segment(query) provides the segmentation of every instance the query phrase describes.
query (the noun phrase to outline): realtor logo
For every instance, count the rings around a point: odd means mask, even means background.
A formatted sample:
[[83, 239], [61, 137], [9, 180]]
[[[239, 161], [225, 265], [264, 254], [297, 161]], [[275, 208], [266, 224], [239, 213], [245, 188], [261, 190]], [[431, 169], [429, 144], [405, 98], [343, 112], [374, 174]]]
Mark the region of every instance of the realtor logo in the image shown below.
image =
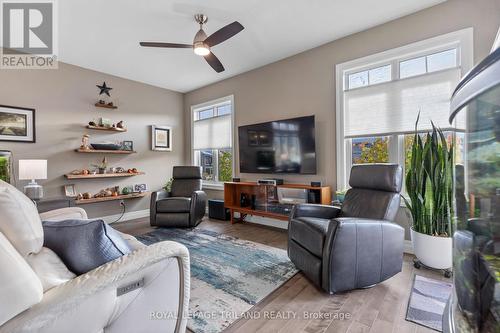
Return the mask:
[[55, 12], [55, 4], [54, 0], [37, 1], [3, 0], [1, 3], [2, 15], [2, 56], [0, 68], [26, 69], [43, 68], [57, 68], [56, 54], [55, 21], [56, 17]]

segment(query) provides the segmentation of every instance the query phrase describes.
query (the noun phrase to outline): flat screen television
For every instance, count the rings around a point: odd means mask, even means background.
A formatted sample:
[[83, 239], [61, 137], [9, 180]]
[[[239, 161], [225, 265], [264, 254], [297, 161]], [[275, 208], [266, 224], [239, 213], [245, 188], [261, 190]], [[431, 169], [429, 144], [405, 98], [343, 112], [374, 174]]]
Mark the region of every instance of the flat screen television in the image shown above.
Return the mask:
[[239, 143], [239, 150], [240, 172], [245, 173], [301, 174], [316, 174], [315, 126], [315, 116], [306, 116], [297, 118], [274, 121], [250, 125], [242, 126], [238, 127]]

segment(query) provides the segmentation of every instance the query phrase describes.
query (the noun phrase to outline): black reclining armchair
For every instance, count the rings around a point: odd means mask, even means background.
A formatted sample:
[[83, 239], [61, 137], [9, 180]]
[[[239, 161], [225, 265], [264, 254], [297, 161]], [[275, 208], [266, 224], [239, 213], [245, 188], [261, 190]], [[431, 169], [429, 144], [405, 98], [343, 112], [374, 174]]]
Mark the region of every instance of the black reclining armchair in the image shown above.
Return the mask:
[[403, 259], [404, 229], [400, 226], [390, 222], [394, 220], [400, 205], [400, 194], [402, 183], [402, 168], [398, 165], [386, 164], [353, 165], [349, 182], [351, 187], [346, 194], [342, 208], [328, 206], [305, 204], [296, 205], [291, 214], [289, 224], [288, 257], [308, 278], [327, 292], [334, 293], [372, 286], [391, 277], [401, 271]]
[[150, 215], [150, 226], [171, 227], [195, 227], [200, 223], [205, 213], [207, 198], [205, 192], [201, 191], [202, 185], [202, 174], [201, 167], [193, 166], [175, 166], [173, 169], [173, 178], [171, 192], [161, 191], [153, 192], [151, 196]]

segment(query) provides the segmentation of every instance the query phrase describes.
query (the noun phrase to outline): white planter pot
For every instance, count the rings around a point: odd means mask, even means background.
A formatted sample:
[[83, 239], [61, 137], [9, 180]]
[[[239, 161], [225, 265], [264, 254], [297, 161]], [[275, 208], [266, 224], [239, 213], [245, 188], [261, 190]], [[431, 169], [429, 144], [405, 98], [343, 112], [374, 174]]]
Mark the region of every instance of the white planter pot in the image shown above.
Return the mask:
[[424, 234], [415, 231], [411, 228], [411, 237], [415, 256], [425, 265], [432, 268], [441, 269], [448, 269], [452, 267], [452, 237], [437, 237]]

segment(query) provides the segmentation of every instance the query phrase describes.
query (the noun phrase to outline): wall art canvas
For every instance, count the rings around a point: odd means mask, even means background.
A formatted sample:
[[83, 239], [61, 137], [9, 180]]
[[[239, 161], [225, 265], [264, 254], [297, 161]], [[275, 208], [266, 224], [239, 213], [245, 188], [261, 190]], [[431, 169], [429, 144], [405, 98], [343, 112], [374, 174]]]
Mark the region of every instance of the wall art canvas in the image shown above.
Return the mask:
[[172, 128], [169, 126], [156, 126], [151, 126], [152, 130], [152, 151], [172, 151]]
[[0, 105], [0, 141], [9, 141], [33, 143], [36, 141], [35, 130], [35, 109]]

